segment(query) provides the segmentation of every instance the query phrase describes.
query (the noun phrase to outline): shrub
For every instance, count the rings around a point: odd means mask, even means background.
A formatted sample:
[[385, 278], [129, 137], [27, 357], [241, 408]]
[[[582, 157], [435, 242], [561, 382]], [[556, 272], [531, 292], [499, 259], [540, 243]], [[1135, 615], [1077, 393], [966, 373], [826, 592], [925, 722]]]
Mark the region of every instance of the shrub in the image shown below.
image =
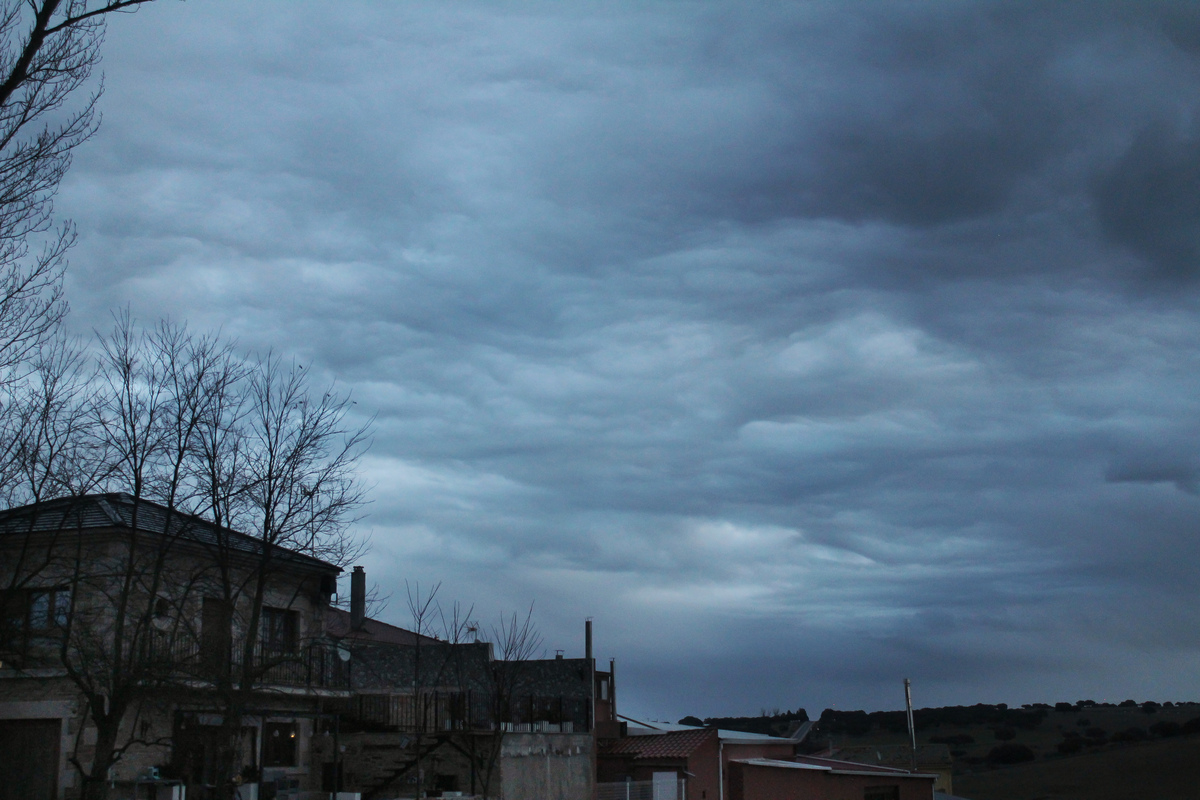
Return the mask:
[[1034, 760], [1036, 756], [1028, 746], [1013, 742], [1009, 742], [993, 748], [988, 754], [987, 761], [994, 764], [1015, 764]]
[[1185, 735], [1190, 734], [1200, 733], [1200, 716], [1187, 721], [1181, 726], [1180, 733]]
[[998, 727], [993, 730], [994, 737], [998, 741], [1012, 741], [1016, 736], [1016, 730], [1010, 727]]
[[1162, 721], [1152, 724], [1149, 728], [1149, 733], [1156, 736], [1165, 737], [1171, 737], [1180, 735], [1182, 731], [1180, 724], [1172, 721]]
[[1161, 707], [1157, 702], [1151, 701], [1147, 701], [1141, 705], [1142, 710], [1147, 714], [1156, 714]]
[[1077, 753], [1081, 751], [1083, 747], [1083, 741], [1080, 739], [1067, 739], [1057, 744], [1057, 751], [1063, 755], [1069, 755]]
[[1107, 731], [1099, 727], [1089, 727], [1085, 732], [1085, 736], [1090, 740], [1097, 741], [1101, 743], [1108, 738]]
[[1143, 729], [1135, 727], [1131, 727], [1123, 731], [1119, 731], [1112, 734], [1111, 739], [1112, 743], [1140, 742], [1149, 738], [1147, 732]]

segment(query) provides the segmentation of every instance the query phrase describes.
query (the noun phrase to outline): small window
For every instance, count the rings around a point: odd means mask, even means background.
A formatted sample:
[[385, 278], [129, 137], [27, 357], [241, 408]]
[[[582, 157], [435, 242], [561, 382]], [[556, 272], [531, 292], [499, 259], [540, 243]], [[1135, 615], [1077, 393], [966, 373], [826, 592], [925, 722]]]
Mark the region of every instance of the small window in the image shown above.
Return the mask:
[[31, 631], [45, 631], [66, 627], [69, 617], [71, 601], [71, 591], [67, 589], [53, 589], [49, 590], [35, 590], [30, 593], [28, 605], [28, 624]]
[[166, 598], [159, 597], [155, 600], [154, 609], [154, 615], [156, 619], [165, 619], [169, 617], [170, 613], [170, 604]]
[[298, 734], [296, 722], [267, 722], [264, 726], [263, 731], [262, 762], [264, 767], [292, 767], [297, 766], [297, 756], [298, 748], [297, 744]]
[[292, 610], [267, 607], [263, 609], [262, 626], [262, 641], [265, 650], [276, 653], [292, 653], [296, 651], [297, 641], [298, 613]]

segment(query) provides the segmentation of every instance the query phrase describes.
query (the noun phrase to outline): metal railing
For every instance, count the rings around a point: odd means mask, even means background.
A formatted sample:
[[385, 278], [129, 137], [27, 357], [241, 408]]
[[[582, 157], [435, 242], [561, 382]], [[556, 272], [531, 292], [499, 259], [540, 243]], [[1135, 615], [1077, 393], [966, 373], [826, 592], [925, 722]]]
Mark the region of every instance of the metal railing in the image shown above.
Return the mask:
[[371, 726], [402, 732], [483, 731], [560, 733], [585, 732], [591, 729], [587, 699], [522, 695], [500, 703], [495, 696], [486, 692], [427, 690], [414, 693], [393, 693], [361, 694], [335, 702], [331, 707], [347, 719]]
[[686, 788], [685, 779], [680, 778], [672, 781], [630, 781], [597, 783], [597, 800], [684, 800]]
[[149, 671], [164, 679], [184, 677], [207, 681], [227, 680], [237, 682], [248, 677], [254, 686], [348, 689], [350, 685], [347, 665], [338, 655], [333, 644], [322, 642], [299, 645], [291, 651], [265, 647], [261, 642], [255, 644], [247, 671], [244, 649], [233, 642], [199, 642], [193, 639], [173, 638], [154, 635], [146, 640], [145, 657]]

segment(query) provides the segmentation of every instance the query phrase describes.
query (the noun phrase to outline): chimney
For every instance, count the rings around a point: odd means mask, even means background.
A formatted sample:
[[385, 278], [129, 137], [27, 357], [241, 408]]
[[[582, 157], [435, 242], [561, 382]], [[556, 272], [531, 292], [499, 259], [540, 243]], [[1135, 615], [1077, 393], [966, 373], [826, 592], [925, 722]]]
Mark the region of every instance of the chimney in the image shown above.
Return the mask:
[[612, 719], [617, 721], [616, 700], [615, 671], [615, 659], [610, 659], [609, 682], [610, 686], [609, 691], [609, 696]]
[[585, 658], [589, 659], [589, 660], [593, 658], [592, 628], [592, 620], [588, 617], [585, 622]]
[[366, 592], [365, 573], [362, 566], [354, 566], [351, 577], [351, 599], [350, 603], [351, 629], [358, 630], [362, 628], [365, 618], [365, 604]]

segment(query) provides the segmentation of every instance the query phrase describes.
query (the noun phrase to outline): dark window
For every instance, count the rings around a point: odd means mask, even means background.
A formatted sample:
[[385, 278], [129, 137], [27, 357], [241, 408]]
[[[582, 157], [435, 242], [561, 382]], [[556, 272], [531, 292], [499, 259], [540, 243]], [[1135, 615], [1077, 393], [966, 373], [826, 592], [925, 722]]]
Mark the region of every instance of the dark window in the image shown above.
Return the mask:
[[49, 631], [66, 627], [71, 605], [71, 590], [64, 588], [40, 589], [29, 592], [28, 611], [28, 626], [31, 631]]
[[262, 624], [262, 639], [264, 648], [268, 651], [278, 653], [293, 653], [296, 649], [297, 639], [298, 615], [295, 611], [267, 607], [263, 609]]
[[276, 722], [266, 722], [263, 729], [264, 739], [262, 749], [262, 763], [264, 767], [288, 767], [297, 766], [297, 725], [293, 722], [280, 723]]
[[888, 786], [869, 786], [864, 789], [864, 800], [899, 800], [900, 796], [900, 790], [898, 785], [892, 785]]

